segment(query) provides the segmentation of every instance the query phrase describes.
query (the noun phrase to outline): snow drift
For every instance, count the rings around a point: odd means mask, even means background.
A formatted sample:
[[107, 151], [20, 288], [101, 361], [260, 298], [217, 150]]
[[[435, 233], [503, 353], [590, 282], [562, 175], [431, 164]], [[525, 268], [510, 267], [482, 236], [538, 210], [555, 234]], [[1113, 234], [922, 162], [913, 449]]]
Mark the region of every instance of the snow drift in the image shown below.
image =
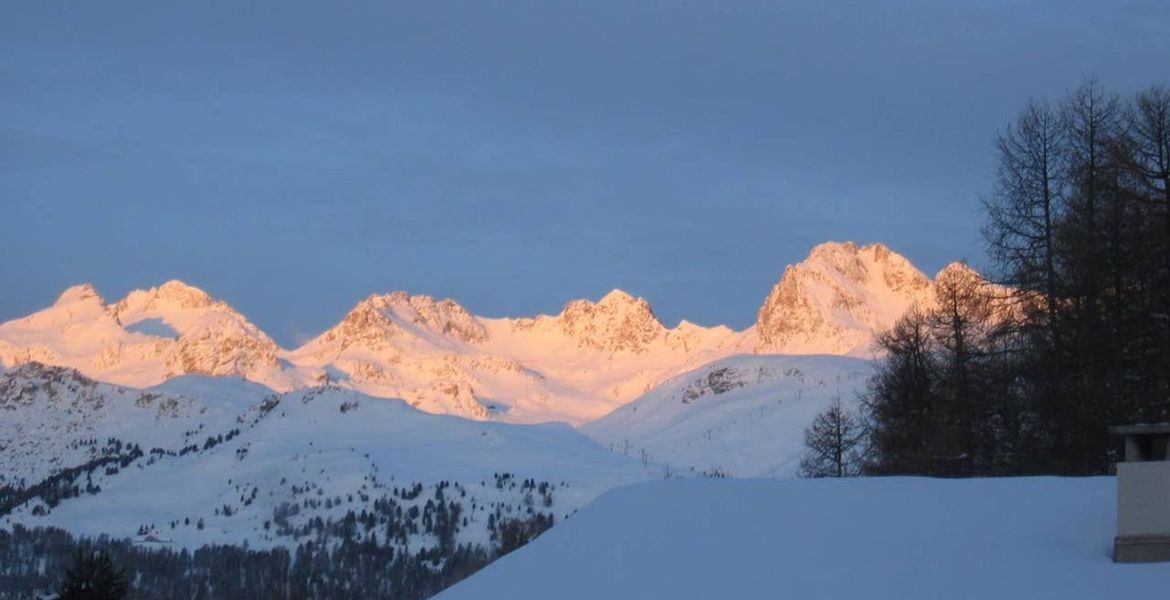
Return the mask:
[[1170, 569], [1165, 565], [1121, 565], [1111, 562], [1116, 482], [1110, 478], [1047, 478], [957, 479], [886, 478], [839, 480], [678, 480], [635, 485], [610, 492], [540, 538], [436, 597], [444, 600], [491, 598], [531, 599], [756, 598], [1086, 598], [1162, 597], [1170, 586]]

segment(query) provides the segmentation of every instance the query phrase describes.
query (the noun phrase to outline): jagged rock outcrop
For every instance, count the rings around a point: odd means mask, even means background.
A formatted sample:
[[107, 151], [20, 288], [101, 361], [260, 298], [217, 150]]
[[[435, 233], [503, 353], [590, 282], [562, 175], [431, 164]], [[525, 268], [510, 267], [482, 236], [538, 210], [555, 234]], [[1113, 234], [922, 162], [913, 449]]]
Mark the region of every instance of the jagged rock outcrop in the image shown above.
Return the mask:
[[463, 307], [450, 299], [437, 300], [427, 295], [412, 295], [399, 291], [386, 294], [372, 295], [358, 303], [337, 325], [306, 345], [320, 358], [324, 358], [330, 353], [339, 354], [351, 347], [361, 347], [375, 351], [387, 351], [394, 347], [393, 339], [397, 337], [428, 337], [433, 339], [446, 338], [467, 343], [477, 343], [487, 339], [487, 332], [481, 323]]
[[564, 335], [576, 341], [579, 345], [609, 353], [627, 352], [636, 353], [645, 352], [649, 344], [663, 335], [666, 329], [655, 315], [649, 303], [641, 298], [635, 298], [620, 290], [614, 289], [596, 303], [585, 300], [576, 300], [569, 302], [555, 319]]
[[225, 318], [182, 333], [166, 357], [167, 377], [182, 374], [199, 374], [217, 376], [239, 375], [246, 378], [265, 369], [275, 369], [279, 368], [278, 347], [270, 338], [253, 325]]

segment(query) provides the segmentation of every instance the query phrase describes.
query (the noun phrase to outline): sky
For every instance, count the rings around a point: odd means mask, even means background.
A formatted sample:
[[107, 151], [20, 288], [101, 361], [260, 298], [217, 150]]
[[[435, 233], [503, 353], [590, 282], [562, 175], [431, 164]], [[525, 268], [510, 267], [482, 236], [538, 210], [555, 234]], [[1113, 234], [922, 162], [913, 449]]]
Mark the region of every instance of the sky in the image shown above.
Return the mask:
[[1056, 99], [1090, 75], [1119, 93], [1170, 82], [1170, 3], [1141, 0], [738, 2], [372, 2], [0, 2], [0, 322], [46, 307], [68, 285], [91, 281], [108, 300], [177, 277], [231, 303], [286, 346], [325, 330], [368, 294], [401, 289], [455, 299], [477, 314], [496, 317], [555, 313], [572, 298], [598, 298], [614, 287], [648, 299], [663, 321], [747, 326], [782, 271], [824, 240], [883, 241], [929, 274], [957, 258], [984, 267], [980, 202], [994, 192], [994, 138], [1031, 97]]

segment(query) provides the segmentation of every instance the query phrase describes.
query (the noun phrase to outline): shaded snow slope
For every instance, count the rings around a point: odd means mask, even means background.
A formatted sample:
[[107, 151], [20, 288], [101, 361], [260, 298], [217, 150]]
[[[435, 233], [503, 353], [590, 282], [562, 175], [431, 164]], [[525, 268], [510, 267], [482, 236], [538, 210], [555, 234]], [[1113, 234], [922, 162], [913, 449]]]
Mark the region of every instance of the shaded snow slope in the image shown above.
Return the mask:
[[[79, 489], [53, 503], [34, 498], [18, 506], [0, 525], [59, 526], [79, 534], [131, 537], [144, 526], [185, 548], [214, 543], [247, 543], [252, 547], [294, 545], [300, 541], [288, 531], [311, 525], [315, 518], [340, 520], [350, 511], [361, 514], [393, 499], [405, 511], [446, 497], [462, 505], [456, 541], [490, 545], [489, 518], [524, 518], [534, 510], [563, 518], [605, 490], [658, 475], [634, 459], [611, 454], [565, 424], [521, 425], [482, 422], [425, 413], [395, 399], [374, 398], [349, 390], [327, 387], [276, 394], [261, 386], [223, 378], [179, 378], [151, 390], [134, 390], [95, 383], [67, 369], [26, 365], [0, 378], [1, 465], [31, 486], [45, 477], [105, 457], [125, 457], [125, 462], [100, 465], [69, 481]], [[426, 511], [411, 518], [418, 531], [403, 532], [398, 545], [416, 552], [440, 542], [422, 526], [428, 517]], [[297, 507], [280, 527], [273, 527], [282, 504]], [[521, 483], [548, 484], [539, 491]], [[421, 492], [406, 492], [418, 484]], [[129, 454], [136, 445], [142, 454]]]
[[714, 472], [739, 477], [787, 477], [795, 474], [803, 447], [803, 430], [819, 412], [824, 411], [835, 396], [851, 407], [873, 368], [868, 361], [849, 357], [819, 356], [742, 355], [718, 360], [664, 382], [651, 391], [602, 418], [582, 426], [580, 430], [616, 452], [671, 465], [685, 472]]
[[121, 446], [138, 445], [145, 453], [153, 448], [177, 452], [188, 446], [203, 444], [207, 437], [222, 434], [239, 425], [237, 418], [272, 392], [264, 386], [235, 379], [192, 376], [174, 378], [157, 387], [143, 390], [96, 382], [71, 369], [28, 363], [0, 374], [0, 467], [0, 485], [30, 486], [62, 470], [93, 460], [122, 453]]
[[1162, 597], [1170, 586], [1170, 569], [1161, 564], [1121, 565], [1111, 562], [1115, 504], [1115, 479], [1105, 478], [1020, 478], [953, 480], [902, 478], [774, 481], [686, 480], [648, 483], [611, 491], [555, 529], [436, 597], [442, 600], [490, 598], [532, 599], [753, 598], [901, 598], [911, 599], [1055, 598], [1078, 599]]

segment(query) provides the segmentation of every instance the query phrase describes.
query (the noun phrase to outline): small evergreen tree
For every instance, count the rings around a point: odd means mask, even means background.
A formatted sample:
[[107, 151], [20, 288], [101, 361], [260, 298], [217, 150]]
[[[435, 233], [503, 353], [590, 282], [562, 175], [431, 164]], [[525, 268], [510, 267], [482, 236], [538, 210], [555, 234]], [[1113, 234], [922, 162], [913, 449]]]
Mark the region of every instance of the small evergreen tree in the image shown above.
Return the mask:
[[805, 451], [800, 464], [799, 476], [807, 478], [856, 476], [860, 474], [863, 457], [864, 428], [860, 419], [850, 411], [844, 408], [839, 397], [833, 400], [828, 409], [818, 415], [804, 432]]
[[59, 595], [59, 600], [122, 600], [126, 596], [128, 584], [123, 570], [115, 570], [109, 556], [103, 552], [88, 554], [78, 551], [74, 558], [74, 565], [66, 570], [66, 578]]

